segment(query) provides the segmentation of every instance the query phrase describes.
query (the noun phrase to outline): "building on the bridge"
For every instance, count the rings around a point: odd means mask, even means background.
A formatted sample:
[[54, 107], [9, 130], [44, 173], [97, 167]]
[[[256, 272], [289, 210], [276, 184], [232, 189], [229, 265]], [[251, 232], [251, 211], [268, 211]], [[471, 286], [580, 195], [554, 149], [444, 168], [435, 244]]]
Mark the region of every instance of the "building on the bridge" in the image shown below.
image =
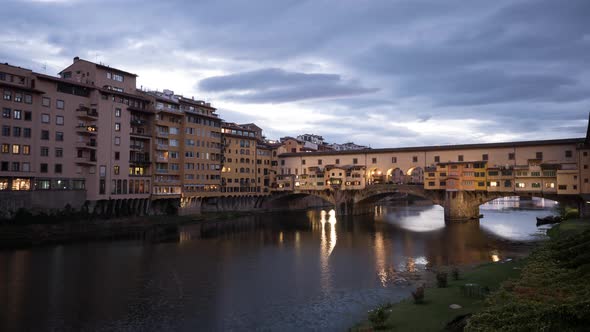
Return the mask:
[[[426, 190], [457, 190], [536, 194], [561, 194], [568, 195], [580, 193], [580, 170], [577, 164], [577, 156], [580, 139], [477, 144], [467, 145], [350, 151], [303, 153], [287, 153], [280, 157], [280, 173], [294, 178], [299, 174], [309, 173], [311, 167], [321, 169], [326, 165], [358, 165], [364, 168], [363, 180], [367, 185], [384, 183], [397, 184], [423, 184]], [[327, 189], [331, 186], [324, 182], [323, 187], [318, 187], [315, 180], [317, 189]]]

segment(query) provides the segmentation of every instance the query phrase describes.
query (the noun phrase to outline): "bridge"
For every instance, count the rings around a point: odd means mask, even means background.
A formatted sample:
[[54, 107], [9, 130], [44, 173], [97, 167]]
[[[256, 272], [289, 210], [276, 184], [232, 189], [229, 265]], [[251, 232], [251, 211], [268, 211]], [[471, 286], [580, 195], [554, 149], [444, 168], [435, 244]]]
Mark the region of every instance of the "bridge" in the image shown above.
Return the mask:
[[317, 196], [333, 204], [340, 213], [354, 213], [355, 206], [372, 199], [397, 193], [405, 193], [425, 198], [444, 207], [446, 220], [464, 220], [479, 217], [479, 205], [500, 197], [514, 196], [543, 197], [577, 206], [584, 215], [590, 210], [590, 139], [590, 135], [586, 138], [497, 143], [358, 150], [354, 151], [334, 151], [287, 153], [279, 156], [280, 165], [276, 191], [283, 194]]
[[400, 194], [411, 195], [425, 199], [444, 208], [445, 219], [451, 221], [462, 221], [474, 219], [478, 219], [480, 215], [479, 206], [498, 198], [519, 196], [520, 197], [540, 197], [549, 199], [572, 206], [579, 206], [584, 204], [581, 196], [573, 195], [541, 194], [533, 192], [506, 192], [470, 191], [427, 190], [420, 184], [406, 185], [402, 184], [373, 184], [359, 190], [341, 190], [337, 188], [332, 188], [320, 190], [297, 189], [276, 194], [270, 197], [271, 200], [306, 195], [316, 196], [333, 205], [340, 215], [354, 214], [359, 211], [355, 209], [364, 203], [371, 203], [385, 197]]

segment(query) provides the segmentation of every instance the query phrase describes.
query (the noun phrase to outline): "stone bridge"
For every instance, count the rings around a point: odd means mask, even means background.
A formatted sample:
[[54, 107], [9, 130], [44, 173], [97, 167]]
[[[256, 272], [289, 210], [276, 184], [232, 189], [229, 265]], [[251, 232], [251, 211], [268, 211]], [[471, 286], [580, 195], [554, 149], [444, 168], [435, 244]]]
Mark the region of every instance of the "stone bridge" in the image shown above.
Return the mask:
[[[355, 213], [355, 208], [364, 203], [368, 203], [376, 201], [381, 198], [388, 196], [402, 193], [424, 198], [431, 201], [435, 204], [444, 207], [445, 220], [458, 221], [476, 219], [480, 216], [479, 207], [480, 205], [501, 197], [520, 196], [539, 196], [520, 192], [497, 192], [479, 191], [425, 190], [423, 185], [406, 185], [384, 184], [378, 184], [374, 185], [370, 185], [363, 189], [357, 190], [342, 190], [335, 188], [320, 190], [296, 190], [279, 194], [273, 195], [273, 199], [301, 195], [311, 195], [319, 197], [328, 202], [334, 205], [337, 212], [342, 215]], [[556, 195], [546, 196], [548, 195], [540, 196], [543, 197], [562, 202], [574, 202], [580, 198], [575, 197], [565, 197]]]

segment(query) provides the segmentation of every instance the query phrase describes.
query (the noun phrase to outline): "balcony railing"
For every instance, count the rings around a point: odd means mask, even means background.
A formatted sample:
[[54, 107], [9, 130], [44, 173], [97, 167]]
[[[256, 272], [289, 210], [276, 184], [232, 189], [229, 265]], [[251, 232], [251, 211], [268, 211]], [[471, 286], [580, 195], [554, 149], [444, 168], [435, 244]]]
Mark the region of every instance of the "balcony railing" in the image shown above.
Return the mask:
[[76, 111], [77, 111], [77, 116], [83, 118], [88, 118], [94, 120], [99, 116], [98, 112], [94, 109], [90, 109], [90, 108], [84, 106], [80, 106]]
[[76, 130], [81, 133], [96, 134], [97, 134], [98, 128], [97, 126], [93, 125], [78, 125], [77, 127], [76, 125]]
[[80, 141], [76, 142], [76, 148], [82, 148], [95, 149], [97, 145], [98, 144], [94, 141], [87, 142], [85, 141]]
[[131, 125], [142, 125], [146, 123], [148, 121], [141, 119], [131, 119], [130, 122]]

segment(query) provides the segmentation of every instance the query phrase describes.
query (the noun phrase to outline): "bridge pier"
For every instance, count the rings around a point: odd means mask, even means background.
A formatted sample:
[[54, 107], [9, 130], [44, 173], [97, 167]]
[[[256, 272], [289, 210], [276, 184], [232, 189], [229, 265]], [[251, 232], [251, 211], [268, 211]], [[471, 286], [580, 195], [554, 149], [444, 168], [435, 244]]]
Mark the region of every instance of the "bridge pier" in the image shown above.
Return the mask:
[[466, 191], [446, 191], [443, 205], [445, 220], [452, 221], [462, 221], [474, 219], [478, 219], [480, 214], [479, 209], [479, 205], [481, 204], [481, 200], [477, 198], [475, 193]]

